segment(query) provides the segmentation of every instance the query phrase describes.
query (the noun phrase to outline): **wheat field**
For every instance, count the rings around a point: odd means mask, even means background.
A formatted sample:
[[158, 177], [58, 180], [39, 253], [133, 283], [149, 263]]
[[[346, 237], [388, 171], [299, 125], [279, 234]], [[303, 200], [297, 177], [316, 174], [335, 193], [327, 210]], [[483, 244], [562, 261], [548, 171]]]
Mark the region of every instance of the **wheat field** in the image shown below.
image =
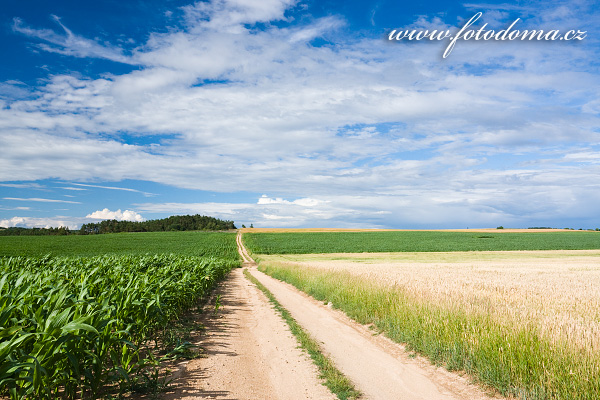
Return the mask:
[[419, 351], [456, 368], [470, 370], [483, 382], [497, 388], [502, 394], [525, 398], [596, 398], [600, 391], [597, 379], [600, 375], [600, 250], [578, 250], [574, 251], [515, 251], [493, 252], [314, 254], [298, 255], [260, 255], [261, 266], [318, 296], [321, 285], [325, 297], [331, 297], [364, 322], [372, 322]]

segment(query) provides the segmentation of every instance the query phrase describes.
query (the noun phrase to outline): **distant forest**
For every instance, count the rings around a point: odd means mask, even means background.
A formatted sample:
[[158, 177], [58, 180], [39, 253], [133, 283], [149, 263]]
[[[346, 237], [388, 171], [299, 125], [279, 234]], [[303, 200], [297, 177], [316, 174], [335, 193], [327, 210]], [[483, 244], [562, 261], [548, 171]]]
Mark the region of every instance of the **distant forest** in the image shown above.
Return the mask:
[[83, 224], [79, 230], [71, 230], [65, 227], [53, 228], [26, 228], [20, 227], [0, 228], [0, 236], [14, 236], [25, 235], [29, 236], [64, 235], [78, 234], [83, 235], [128, 232], [146, 232], [169, 231], [182, 231], [203, 230], [207, 231], [226, 230], [236, 229], [233, 221], [224, 221], [213, 217], [197, 215], [186, 215], [182, 216], [173, 216], [166, 218], [141, 222], [106, 220], [96, 223]]

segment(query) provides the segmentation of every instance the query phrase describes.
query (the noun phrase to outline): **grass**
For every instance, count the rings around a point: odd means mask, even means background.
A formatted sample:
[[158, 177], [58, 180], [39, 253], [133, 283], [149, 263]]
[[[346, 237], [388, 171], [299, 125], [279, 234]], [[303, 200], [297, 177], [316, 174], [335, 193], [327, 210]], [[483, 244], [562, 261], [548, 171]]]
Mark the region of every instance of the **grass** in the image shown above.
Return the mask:
[[555, 250], [600, 249], [600, 232], [586, 231], [545, 232], [505, 232], [490, 234], [463, 232], [421, 231], [404, 231], [380, 232], [310, 232], [288, 233], [244, 233], [244, 241], [247, 247], [253, 254], [288, 254], [333, 253], [388, 252], [434, 252], [479, 251], [536, 250]]
[[450, 370], [465, 371], [482, 383], [495, 389], [504, 395], [511, 395], [521, 399], [561, 399], [590, 400], [600, 398], [600, 356], [597, 350], [589, 349], [559, 338], [550, 339], [542, 331], [536, 321], [522, 321], [518, 324], [496, 317], [495, 313], [485, 308], [468, 308], [463, 301], [438, 301], [448, 295], [437, 281], [431, 282], [428, 287], [441, 292], [438, 298], [426, 296], [416, 291], [409, 290], [397, 281], [389, 283], [341, 270], [333, 270], [264, 260], [259, 268], [272, 276], [290, 283], [319, 300], [329, 302], [360, 323], [373, 324], [393, 340], [407, 344], [409, 349], [426, 356], [437, 364], [446, 366]]
[[342, 372], [337, 369], [330, 359], [323, 354], [318, 344], [296, 321], [290, 314], [276, 299], [270, 291], [244, 268], [244, 275], [264, 293], [289, 326], [292, 333], [296, 336], [301, 348], [307, 351], [313, 361], [318, 368], [320, 373], [320, 378], [324, 379], [324, 385], [341, 400], [352, 399], [358, 399], [361, 395], [348, 378], [344, 376]]
[[416, 297], [425, 299], [429, 302], [452, 307], [458, 304], [464, 310], [474, 313], [492, 314], [496, 320], [501, 320], [510, 325], [519, 325], [525, 323], [535, 323], [547, 339], [568, 342], [573, 346], [600, 354], [600, 293], [597, 289], [600, 285], [600, 250], [578, 251], [416, 253], [415, 253], [310, 254], [306, 255], [261, 255], [262, 262], [335, 271], [346, 271], [362, 279], [367, 279], [388, 287], [397, 286]]
[[183, 231], [185, 232], [149, 232], [91, 235], [48, 236], [10, 236], [0, 237], [0, 256], [43, 256], [49, 254], [55, 256], [77, 256], [122, 255], [164, 254], [173, 253], [186, 256], [214, 256], [234, 260], [239, 259], [235, 242], [235, 233], [221, 232]]

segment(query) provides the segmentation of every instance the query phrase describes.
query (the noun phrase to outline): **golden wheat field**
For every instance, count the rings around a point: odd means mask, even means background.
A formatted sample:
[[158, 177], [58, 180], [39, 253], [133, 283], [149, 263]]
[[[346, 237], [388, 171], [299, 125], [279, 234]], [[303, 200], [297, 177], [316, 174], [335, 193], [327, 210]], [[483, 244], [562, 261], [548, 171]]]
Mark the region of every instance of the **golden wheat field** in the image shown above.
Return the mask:
[[299, 265], [305, 268], [348, 272], [361, 278], [380, 283], [386, 286], [398, 286], [419, 299], [448, 307], [491, 316], [511, 325], [535, 324], [547, 338], [554, 342], [559, 341], [591, 353], [597, 353], [600, 349], [600, 250], [578, 250], [574, 251], [463, 252], [439, 253], [380, 253], [287, 255], [260, 256], [267, 263]]

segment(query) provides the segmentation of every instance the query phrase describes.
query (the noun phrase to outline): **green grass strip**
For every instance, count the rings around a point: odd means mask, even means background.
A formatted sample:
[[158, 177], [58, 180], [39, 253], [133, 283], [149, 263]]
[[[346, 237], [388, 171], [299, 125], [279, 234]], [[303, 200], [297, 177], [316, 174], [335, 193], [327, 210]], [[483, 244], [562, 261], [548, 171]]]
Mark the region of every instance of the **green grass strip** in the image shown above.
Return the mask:
[[341, 400], [352, 399], [357, 399], [361, 396], [361, 392], [357, 390], [349, 379], [340, 371], [335, 367], [332, 361], [323, 354], [317, 342], [305, 331], [282, 305], [277, 300], [269, 290], [263, 285], [246, 269], [244, 269], [244, 275], [264, 293], [289, 326], [291, 331], [296, 337], [300, 344], [301, 348], [307, 351], [314, 363], [318, 368], [320, 373], [319, 377], [325, 380], [324, 385]]

